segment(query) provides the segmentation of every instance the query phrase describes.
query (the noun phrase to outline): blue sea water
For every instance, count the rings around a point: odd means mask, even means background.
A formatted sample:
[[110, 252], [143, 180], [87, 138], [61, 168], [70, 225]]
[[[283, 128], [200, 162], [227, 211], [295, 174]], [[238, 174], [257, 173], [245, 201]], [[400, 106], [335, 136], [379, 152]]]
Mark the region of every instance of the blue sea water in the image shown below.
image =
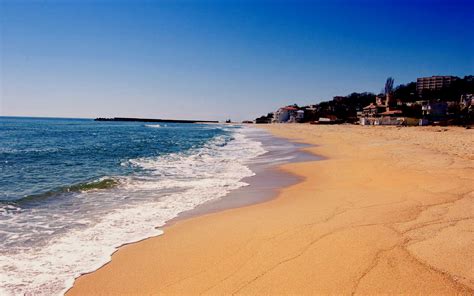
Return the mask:
[[230, 132], [217, 127], [187, 124], [149, 124], [133, 122], [98, 122], [86, 119], [16, 118], [5, 118], [0, 118], [0, 201], [17, 201], [30, 196], [39, 195], [67, 188], [73, 185], [90, 182], [104, 176], [128, 175], [137, 172], [141, 168], [121, 165], [125, 161], [131, 158], [148, 157], [158, 156], [171, 153], [177, 153], [202, 146], [212, 138], [221, 135], [229, 139]]
[[256, 157], [266, 152], [257, 138], [258, 131], [237, 126], [190, 124], [123, 122], [98, 122], [87, 119], [24, 118], [0, 117], [0, 295], [16, 295], [20, 294], [43, 295], [62, 294], [70, 287], [75, 277], [98, 268], [109, 260], [112, 254], [120, 245], [162, 233], [157, 228], [180, 213], [191, 209], [207, 201], [222, 197], [232, 190], [247, 185], [240, 180], [253, 174], [247, 165]]

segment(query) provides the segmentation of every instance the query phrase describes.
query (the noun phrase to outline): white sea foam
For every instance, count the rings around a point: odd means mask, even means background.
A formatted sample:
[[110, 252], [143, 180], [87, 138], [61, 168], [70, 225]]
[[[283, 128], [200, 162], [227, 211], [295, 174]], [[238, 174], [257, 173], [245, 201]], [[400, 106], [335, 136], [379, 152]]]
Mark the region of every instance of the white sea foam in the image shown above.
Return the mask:
[[159, 128], [162, 126], [159, 124], [152, 124], [154, 125], [150, 124], [148, 124], [144, 126], [148, 127], [153, 128]]
[[[233, 136], [234, 140], [226, 143], [224, 136], [217, 137], [203, 147], [183, 154], [172, 154], [155, 158], [130, 159], [125, 165], [135, 166], [147, 170], [148, 175], [123, 179], [122, 185], [112, 193], [125, 198], [129, 196], [153, 196], [154, 192], [162, 192], [154, 198], [148, 199], [109, 211], [98, 220], [84, 218], [81, 222], [85, 227], [73, 230], [51, 240], [44, 246], [34, 249], [27, 249], [15, 254], [0, 254], [0, 295], [61, 295], [72, 285], [75, 278], [82, 274], [95, 270], [110, 260], [111, 254], [121, 245], [153, 236], [162, 234], [162, 230], [155, 228], [162, 226], [181, 212], [192, 209], [204, 202], [222, 197], [232, 190], [247, 185], [240, 180], [254, 174], [247, 166], [248, 161], [266, 152], [260, 142], [250, 139], [245, 134], [252, 131], [248, 129], [238, 129]], [[89, 198], [97, 193], [85, 192], [80, 197]]]

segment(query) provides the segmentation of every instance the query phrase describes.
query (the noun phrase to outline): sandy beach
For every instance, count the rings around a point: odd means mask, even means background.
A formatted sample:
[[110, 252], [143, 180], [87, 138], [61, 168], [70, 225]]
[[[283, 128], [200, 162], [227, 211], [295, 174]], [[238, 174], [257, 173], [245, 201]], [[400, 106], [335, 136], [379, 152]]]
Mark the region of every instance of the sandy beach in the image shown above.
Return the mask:
[[263, 126], [275, 135], [314, 145], [306, 150], [324, 157], [323, 160], [286, 164], [281, 169], [303, 178], [301, 182], [281, 189], [276, 198], [262, 203], [181, 220], [165, 228], [165, 234], [123, 247], [113, 255], [111, 262], [98, 270], [78, 278], [68, 295], [166, 294], [170, 295], [289, 294], [442, 294], [447, 295], [458, 294], [473, 295], [474, 288], [474, 130], [451, 127], [416, 127], [411, 128], [344, 126], [280, 125]]

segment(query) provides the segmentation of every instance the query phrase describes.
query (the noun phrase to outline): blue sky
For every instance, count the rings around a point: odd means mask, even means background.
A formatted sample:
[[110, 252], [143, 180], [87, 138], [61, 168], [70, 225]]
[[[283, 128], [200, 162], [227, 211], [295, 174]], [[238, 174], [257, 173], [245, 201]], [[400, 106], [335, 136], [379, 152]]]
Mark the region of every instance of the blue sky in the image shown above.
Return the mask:
[[0, 115], [79, 117], [133, 116], [137, 117], [235, 120], [252, 119], [285, 104], [297, 103], [302, 104], [314, 103], [356, 91], [380, 92], [387, 76], [393, 76], [396, 84], [411, 82], [422, 76], [474, 74], [474, 37], [472, 21], [473, 1], [465, 1], [269, 1], [17, 1], [1, 0], [0, 4], [1, 82]]

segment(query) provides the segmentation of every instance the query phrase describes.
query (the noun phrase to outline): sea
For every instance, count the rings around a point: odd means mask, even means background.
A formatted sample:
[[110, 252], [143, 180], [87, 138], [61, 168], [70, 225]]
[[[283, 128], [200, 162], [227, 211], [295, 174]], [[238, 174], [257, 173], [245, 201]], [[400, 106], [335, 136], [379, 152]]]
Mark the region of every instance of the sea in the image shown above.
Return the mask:
[[123, 122], [100, 122], [89, 119], [35, 118], [0, 117], [0, 295], [63, 295], [78, 276], [95, 270], [107, 263], [118, 247], [164, 233], [160, 227], [170, 220], [205, 203], [222, 198], [232, 191], [248, 185], [244, 180], [254, 175], [252, 163], [264, 161], [268, 151], [278, 149], [261, 141], [270, 136], [260, 129], [236, 125]]

